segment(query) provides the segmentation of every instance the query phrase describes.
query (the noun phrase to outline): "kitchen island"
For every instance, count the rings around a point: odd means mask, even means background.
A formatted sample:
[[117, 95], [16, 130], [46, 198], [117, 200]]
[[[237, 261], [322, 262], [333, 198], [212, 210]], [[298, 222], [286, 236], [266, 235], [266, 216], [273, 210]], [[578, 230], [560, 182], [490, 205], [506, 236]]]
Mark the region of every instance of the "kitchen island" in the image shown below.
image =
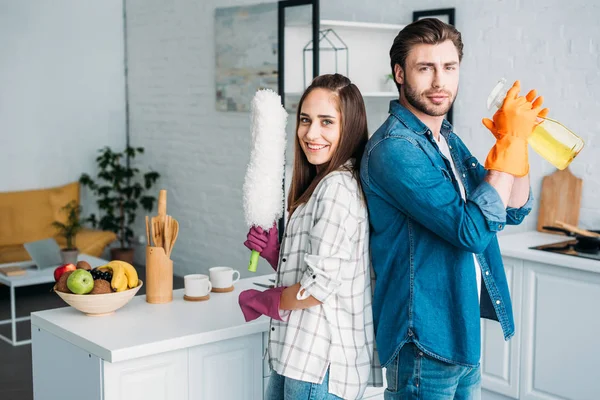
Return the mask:
[[[138, 296], [111, 316], [89, 317], [70, 307], [31, 313], [34, 393], [35, 400], [134, 400], [138, 399], [193, 400], [262, 399], [270, 371], [264, 357], [270, 321], [265, 316], [246, 324], [237, 302], [240, 291], [250, 288], [262, 289], [253, 282], [268, 284], [272, 274], [239, 280], [231, 293], [213, 293], [207, 302], [188, 302], [183, 300], [183, 290], [174, 291], [173, 303], [159, 305], [146, 303], [144, 295]], [[600, 261], [529, 249], [533, 246], [564, 241], [564, 236], [528, 232], [501, 235], [499, 239], [512, 298], [516, 330], [515, 336], [508, 342], [504, 341], [499, 323], [482, 319], [482, 373], [483, 399], [597, 399], [600, 392], [600, 320], [598, 310], [600, 302]], [[383, 388], [368, 388], [365, 398], [383, 400]]]
[[[235, 291], [228, 293], [211, 293], [209, 301], [191, 302], [183, 301], [183, 289], [175, 290], [172, 303], [163, 304], [148, 304], [144, 295], [134, 297], [126, 306], [111, 315], [102, 317], [87, 316], [71, 307], [31, 313], [34, 400], [154, 400], [180, 400], [195, 399], [218, 400], [262, 399], [270, 371], [264, 355], [268, 336], [269, 320], [266, 316], [246, 324], [238, 304], [238, 295], [243, 290], [251, 288], [264, 290], [253, 283], [269, 284], [274, 275], [264, 275], [240, 280], [235, 285]], [[382, 395], [383, 388], [369, 388], [365, 398]]]

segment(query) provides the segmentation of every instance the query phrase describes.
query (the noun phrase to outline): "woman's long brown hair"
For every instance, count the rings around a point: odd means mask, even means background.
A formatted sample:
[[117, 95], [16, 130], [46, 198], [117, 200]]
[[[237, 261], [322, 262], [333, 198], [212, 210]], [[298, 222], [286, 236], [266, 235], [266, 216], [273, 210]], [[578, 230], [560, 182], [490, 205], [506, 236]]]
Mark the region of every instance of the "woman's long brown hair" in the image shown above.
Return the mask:
[[[296, 119], [295, 144], [293, 174], [288, 199], [288, 212], [290, 217], [298, 206], [308, 201], [320, 181], [331, 172], [341, 169], [350, 158], [355, 160], [352, 166], [343, 167], [351, 172], [360, 187], [360, 163], [364, 149], [368, 140], [368, 132], [366, 111], [362, 95], [356, 85], [352, 84], [350, 80], [341, 74], [328, 74], [316, 77], [305, 91], [299, 101]], [[329, 162], [322, 166], [317, 174], [317, 167], [309, 163], [300, 145], [298, 131], [303, 102], [310, 93], [317, 88], [329, 90], [336, 95], [338, 112], [340, 113], [340, 138], [338, 146]]]

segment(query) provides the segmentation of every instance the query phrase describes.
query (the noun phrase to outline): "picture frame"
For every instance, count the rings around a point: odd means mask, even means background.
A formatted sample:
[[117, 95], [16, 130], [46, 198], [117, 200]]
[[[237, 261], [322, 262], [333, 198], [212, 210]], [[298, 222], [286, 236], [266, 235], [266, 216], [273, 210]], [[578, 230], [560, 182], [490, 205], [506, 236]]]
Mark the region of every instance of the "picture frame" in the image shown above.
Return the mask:
[[[436, 18], [448, 24], [455, 26], [455, 8], [445, 8], [443, 9], [437, 9], [414, 11], [413, 14], [413, 22], [417, 21], [424, 18]], [[453, 124], [453, 105], [447, 113], [446, 118], [450, 124]]]
[[423, 18], [432, 18], [430, 17], [436, 18], [448, 24], [455, 26], [455, 8], [446, 8], [442, 9], [436, 9], [416, 11], [413, 12], [413, 22]]

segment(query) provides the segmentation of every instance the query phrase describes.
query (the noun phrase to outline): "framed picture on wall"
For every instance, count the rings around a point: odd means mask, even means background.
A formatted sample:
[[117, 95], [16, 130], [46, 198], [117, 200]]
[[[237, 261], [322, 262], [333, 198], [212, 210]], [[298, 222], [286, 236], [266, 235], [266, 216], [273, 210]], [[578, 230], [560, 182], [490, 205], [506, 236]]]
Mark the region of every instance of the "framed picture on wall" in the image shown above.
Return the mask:
[[[415, 11], [413, 13], [413, 22], [425, 18], [436, 18], [448, 24], [455, 26], [455, 8], [447, 8], [443, 9], [438, 9]], [[453, 124], [453, 105], [447, 113], [446, 118], [450, 124]]]
[[413, 22], [423, 18], [436, 18], [446, 23], [455, 26], [455, 8], [446, 8], [444, 9], [437, 9], [417, 11], [413, 11]]

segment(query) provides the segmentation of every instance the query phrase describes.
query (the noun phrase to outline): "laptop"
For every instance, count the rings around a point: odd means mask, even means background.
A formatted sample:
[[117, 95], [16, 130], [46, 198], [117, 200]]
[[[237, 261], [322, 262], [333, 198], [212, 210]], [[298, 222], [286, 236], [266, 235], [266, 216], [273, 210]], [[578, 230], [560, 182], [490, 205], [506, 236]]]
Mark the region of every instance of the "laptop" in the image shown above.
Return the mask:
[[39, 269], [55, 268], [63, 264], [59, 245], [54, 238], [50, 238], [37, 241], [25, 243], [24, 246], [34, 263], [36, 268]]

